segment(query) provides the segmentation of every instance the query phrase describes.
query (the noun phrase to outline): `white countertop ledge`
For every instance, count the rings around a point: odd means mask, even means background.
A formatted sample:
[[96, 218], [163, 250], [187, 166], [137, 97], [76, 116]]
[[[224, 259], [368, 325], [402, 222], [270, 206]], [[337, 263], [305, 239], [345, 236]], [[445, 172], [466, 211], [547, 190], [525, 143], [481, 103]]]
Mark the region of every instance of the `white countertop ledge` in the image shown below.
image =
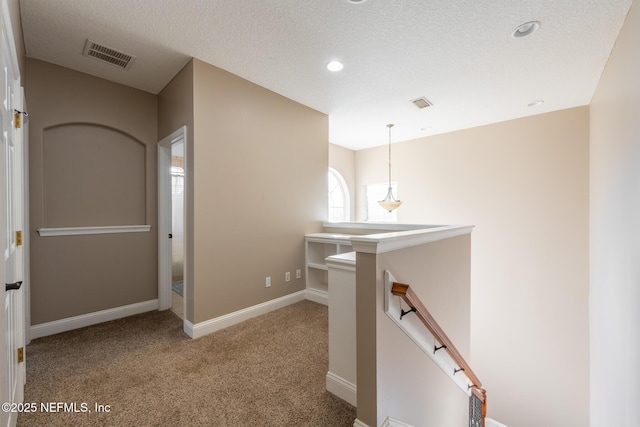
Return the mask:
[[353, 248], [357, 252], [377, 254], [420, 245], [459, 236], [469, 234], [473, 231], [474, 226], [464, 225], [462, 226], [441, 226], [422, 229], [374, 234], [358, 236], [352, 236], [350, 240]]
[[151, 225], [126, 225], [124, 226], [104, 226], [82, 227], [70, 227], [48, 228], [42, 228], [36, 230], [41, 237], [64, 236], [86, 235], [107, 234], [130, 233], [145, 232], [149, 232], [151, 228]]
[[325, 259], [326, 265], [331, 268], [331, 267], [340, 269], [351, 270], [355, 271], [356, 259], [356, 252], [350, 252], [346, 253], [340, 254], [330, 256]]

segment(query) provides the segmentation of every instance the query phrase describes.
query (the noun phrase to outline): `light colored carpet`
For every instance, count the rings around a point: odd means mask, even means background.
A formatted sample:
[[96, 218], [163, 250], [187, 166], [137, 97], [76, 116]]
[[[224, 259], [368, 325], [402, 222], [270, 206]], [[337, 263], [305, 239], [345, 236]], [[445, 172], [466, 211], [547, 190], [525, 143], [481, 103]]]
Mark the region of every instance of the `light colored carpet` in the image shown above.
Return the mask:
[[[327, 307], [308, 301], [303, 301], [193, 341], [182, 333], [182, 322], [170, 311], [152, 312], [35, 340], [27, 348], [27, 382], [25, 390], [25, 402], [75, 402], [81, 411], [83, 402], [91, 412], [28, 413], [19, 415], [18, 426], [340, 426], [352, 426], [356, 415], [354, 407], [328, 393], [325, 388], [325, 376], [328, 366]], [[96, 403], [110, 406], [110, 412], [97, 414], [94, 410]]]

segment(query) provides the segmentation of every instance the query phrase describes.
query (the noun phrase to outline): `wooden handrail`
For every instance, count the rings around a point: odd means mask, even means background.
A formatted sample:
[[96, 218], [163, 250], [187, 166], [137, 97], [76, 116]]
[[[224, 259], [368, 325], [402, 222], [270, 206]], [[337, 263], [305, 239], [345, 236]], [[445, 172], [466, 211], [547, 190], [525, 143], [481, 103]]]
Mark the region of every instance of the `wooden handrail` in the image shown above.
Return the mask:
[[400, 296], [403, 300], [411, 309], [415, 309], [415, 313], [435, 338], [444, 348], [458, 366], [460, 368], [464, 370], [464, 373], [471, 382], [471, 391], [482, 403], [483, 426], [486, 413], [486, 391], [482, 388], [482, 384], [476, 375], [452, 342], [421, 301], [409, 285], [396, 282], [393, 282], [391, 292], [393, 295]]

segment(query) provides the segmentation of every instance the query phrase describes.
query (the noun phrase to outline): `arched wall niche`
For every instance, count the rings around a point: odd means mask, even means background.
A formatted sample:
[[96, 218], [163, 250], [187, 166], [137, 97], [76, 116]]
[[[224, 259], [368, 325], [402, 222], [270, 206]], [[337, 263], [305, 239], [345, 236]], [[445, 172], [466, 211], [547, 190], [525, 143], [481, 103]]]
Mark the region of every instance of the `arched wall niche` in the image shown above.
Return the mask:
[[99, 124], [87, 123], [65, 123], [43, 129], [43, 210], [45, 227], [73, 227], [146, 224], [146, 145], [134, 137], [120, 130]]

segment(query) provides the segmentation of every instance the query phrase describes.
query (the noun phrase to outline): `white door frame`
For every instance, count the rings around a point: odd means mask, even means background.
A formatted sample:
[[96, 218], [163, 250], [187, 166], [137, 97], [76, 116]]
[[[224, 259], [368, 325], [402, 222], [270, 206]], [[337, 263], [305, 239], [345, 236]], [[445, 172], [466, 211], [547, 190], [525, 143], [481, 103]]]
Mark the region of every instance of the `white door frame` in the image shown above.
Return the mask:
[[[24, 343], [26, 347], [31, 341], [31, 332], [30, 289], [30, 225], [29, 214], [30, 210], [29, 199], [29, 128], [28, 113], [22, 114], [22, 147], [23, 159], [21, 160], [23, 165], [23, 199], [22, 203], [23, 207], [23, 224], [22, 228], [23, 244], [23, 286], [24, 292], [23, 296], [24, 300]], [[24, 87], [21, 88], [22, 111], [28, 111], [26, 103], [26, 97], [24, 93]], [[23, 366], [25, 381], [26, 384], [26, 368]]]
[[[183, 200], [184, 206], [184, 217], [183, 262], [186, 266], [187, 256], [186, 250], [188, 238], [186, 231], [188, 219], [187, 192], [187, 175], [191, 173], [186, 167], [187, 161], [187, 127], [183, 126], [158, 142], [158, 273], [158, 310], [165, 310], [171, 307], [172, 262], [171, 251], [171, 241], [169, 237], [172, 228], [171, 199], [171, 146], [180, 141], [184, 141], [184, 159], [185, 167], [184, 192], [185, 196]], [[187, 268], [185, 267], [183, 274], [183, 299], [184, 309], [183, 322], [186, 322], [186, 304], [188, 276]]]

